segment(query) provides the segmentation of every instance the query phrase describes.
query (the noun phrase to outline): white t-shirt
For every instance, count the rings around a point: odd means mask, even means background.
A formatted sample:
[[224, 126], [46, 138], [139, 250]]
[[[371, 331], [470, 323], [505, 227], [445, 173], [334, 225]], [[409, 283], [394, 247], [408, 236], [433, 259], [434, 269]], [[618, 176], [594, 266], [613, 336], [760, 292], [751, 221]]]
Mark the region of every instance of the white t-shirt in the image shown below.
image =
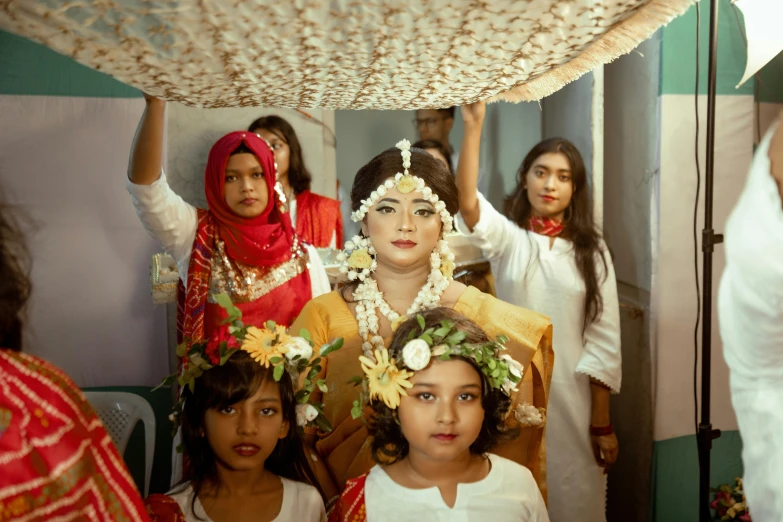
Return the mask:
[[[150, 185], [137, 185], [126, 178], [126, 187], [131, 196], [134, 207], [145, 229], [162, 244], [165, 251], [176, 261], [180, 278], [186, 286], [191, 253], [197, 230], [198, 220], [196, 208], [185, 201], [171, 189], [167, 182], [165, 174], [162, 170], [160, 177]], [[312, 298], [330, 292], [331, 288], [327, 274], [316, 249], [306, 244], [309, 260]]]
[[[281, 510], [273, 522], [327, 522], [324, 505], [321, 496], [315, 488], [307, 484], [280, 477], [283, 485], [283, 498]], [[180, 507], [187, 522], [212, 522], [206, 513], [198, 498], [192, 503], [193, 488], [189, 485], [183, 490], [175, 490], [166, 494], [176, 501]], [[190, 509], [193, 504], [194, 509]]]
[[537, 484], [530, 471], [521, 465], [497, 455], [489, 454], [491, 468], [488, 476], [476, 483], [458, 484], [456, 502], [453, 508], [449, 508], [445, 503], [438, 488], [416, 489], [405, 488], [392, 480], [382, 467], [376, 466], [371, 469], [364, 484], [367, 522], [549, 522], [546, 506]]

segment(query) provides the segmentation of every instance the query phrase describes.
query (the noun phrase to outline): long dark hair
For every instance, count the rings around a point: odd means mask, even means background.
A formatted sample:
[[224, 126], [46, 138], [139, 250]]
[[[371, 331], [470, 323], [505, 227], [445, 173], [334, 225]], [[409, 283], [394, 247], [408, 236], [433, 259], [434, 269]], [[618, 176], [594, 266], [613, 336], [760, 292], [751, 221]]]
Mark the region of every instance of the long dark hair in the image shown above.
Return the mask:
[[573, 192], [570, 204], [566, 211], [565, 228], [562, 236], [573, 242], [577, 267], [584, 282], [586, 290], [584, 306], [583, 333], [590, 324], [600, 319], [603, 311], [603, 300], [600, 290], [599, 272], [596, 263], [599, 258], [603, 264], [605, 278], [608, 271], [605, 258], [601, 249], [601, 237], [594, 225], [591, 199], [588, 189], [586, 171], [583, 160], [577, 148], [568, 140], [561, 138], [550, 138], [539, 143], [531, 149], [524, 159], [518, 173], [518, 184], [514, 191], [505, 199], [504, 210], [505, 215], [525, 230], [532, 213], [532, 206], [527, 195], [525, 179], [533, 164], [541, 155], [549, 153], [561, 153], [566, 157], [570, 165], [573, 187]]
[[31, 292], [30, 271], [30, 258], [28, 249], [18, 222], [8, 206], [0, 203], [0, 347], [17, 351], [21, 350], [26, 307]]
[[275, 115], [271, 115], [258, 118], [249, 126], [248, 131], [255, 132], [260, 129], [267, 130], [275, 134], [285, 142], [288, 146], [290, 151], [289, 157], [288, 181], [297, 196], [306, 190], [310, 190], [312, 177], [305, 165], [302, 153], [301, 145], [293, 128], [285, 119]]
[[[251, 397], [264, 382], [274, 382], [272, 371], [255, 362], [249, 354], [239, 350], [222, 366], [215, 367], [205, 372], [196, 382], [194, 391], [184, 390], [185, 401], [182, 414], [182, 442], [185, 455], [191, 460], [180, 485], [183, 489], [188, 481], [193, 488], [192, 511], [199, 492], [208, 484], [220, 486], [215, 455], [204, 434], [206, 410], [221, 409]], [[310, 466], [302, 437], [296, 425], [295, 394], [291, 377], [286, 372], [277, 384], [280, 392], [283, 416], [290, 426], [287, 436], [279, 441], [263, 467], [279, 476], [313, 485], [323, 495], [315, 475]]]
[[[431, 190], [444, 202], [449, 213], [454, 216], [459, 212], [459, 197], [454, 177], [445, 165], [422, 149], [412, 148], [410, 173], [422, 179]], [[358, 210], [362, 204], [362, 200], [369, 199], [371, 194], [386, 180], [403, 171], [401, 152], [397, 147], [386, 150], [376, 156], [360, 169], [355, 176], [350, 195], [352, 212]], [[358, 285], [358, 280], [342, 286], [341, 293], [344, 300], [349, 301], [346, 296], [351, 295], [354, 288]]]
[[[511, 428], [505, 424], [506, 415], [511, 405], [511, 399], [499, 390], [491, 387], [487, 378], [471, 358], [459, 358], [471, 365], [481, 378], [482, 386], [481, 404], [484, 411], [484, 417], [479, 435], [470, 446], [470, 453], [478, 455], [482, 455], [498, 444], [512, 440], [519, 435], [519, 427]], [[371, 444], [373, 459], [380, 464], [390, 464], [406, 457], [409, 451], [409, 443], [404, 437], [396, 413], [381, 400], [375, 400], [370, 403], [374, 413], [368, 423], [368, 432], [372, 438]], [[424, 318], [425, 328], [438, 327], [444, 319], [455, 323], [455, 329], [466, 333], [465, 343], [485, 343], [489, 341], [488, 336], [475, 322], [447, 307], [439, 307], [419, 313]], [[409, 335], [412, 331], [421, 332], [417, 317], [412, 317], [399, 326], [389, 347], [389, 357], [397, 362], [398, 367], [402, 366], [402, 351], [409, 339]]]

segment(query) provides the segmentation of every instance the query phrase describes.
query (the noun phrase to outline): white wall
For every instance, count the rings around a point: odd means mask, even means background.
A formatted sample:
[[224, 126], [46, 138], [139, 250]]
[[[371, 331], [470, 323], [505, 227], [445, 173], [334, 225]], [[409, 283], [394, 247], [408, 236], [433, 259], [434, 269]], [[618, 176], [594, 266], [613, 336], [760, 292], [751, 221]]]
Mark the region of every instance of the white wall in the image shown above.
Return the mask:
[[[501, 210], [504, 197], [513, 191], [518, 181], [517, 173], [526, 153], [542, 139], [542, 122], [543, 114], [538, 103], [521, 103], [517, 104], [498, 102], [488, 106], [482, 141], [481, 167], [488, 178], [487, 198], [497, 209]], [[459, 134], [461, 140], [462, 129], [460, 121]]]
[[[692, 116], [683, 119], [682, 114], [694, 114], [694, 99], [693, 95], [663, 95], [661, 99], [660, 231], [656, 272], [653, 284], [653, 298], [657, 314], [654, 325], [657, 342], [657, 354], [655, 439], [659, 440], [693, 434], [693, 332], [697, 312], [694, 267], [694, 249], [692, 233], [693, 209], [696, 191], [694, 147], [695, 123]], [[726, 220], [744, 186], [753, 151], [753, 97], [742, 95], [718, 95], [716, 104], [715, 169], [713, 227], [718, 234], [724, 232]], [[712, 374], [711, 379], [712, 422], [717, 429], [737, 430], [736, 418], [730, 404], [727, 367], [721, 355], [722, 348], [718, 328], [718, 318], [713, 299], [712, 326]], [[713, 258], [713, 297], [717, 297], [717, 289], [725, 264], [724, 248], [717, 246]], [[699, 97], [702, 133], [699, 148], [703, 177], [705, 166], [706, 95]], [[699, 246], [696, 252], [701, 274], [701, 231], [703, 227], [704, 177], [698, 209], [697, 232]]]
[[650, 295], [652, 272], [653, 226], [657, 226], [657, 205], [653, 205], [659, 162], [658, 152], [660, 39], [658, 34], [641, 44], [636, 52], [627, 55], [604, 67], [604, 176], [603, 183], [604, 237], [612, 253], [618, 284], [618, 296], [620, 301], [623, 365], [623, 389], [621, 395], [612, 398], [612, 417], [619, 439], [623, 456], [609, 475], [608, 511], [610, 520], [646, 520], [649, 501], [653, 446], [652, 354], [650, 348]]
[[[755, 136], [754, 144], [758, 144], [761, 140], [769, 128], [783, 112], [783, 103], [758, 103], [758, 120], [756, 128], [759, 134]], [[783, 90], [781, 93], [781, 99], [783, 99]]]
[[413, 124], [414, 115], [413, 111], [337, 110], [335, 114], [335, 122], [337, 142], [337, 177], [348, 195], [356, 172], [375, 156], [384, 150], [395, 146], [396, 143], [405, 138], [409, 139], [412, 143], [416, 141], [416, 130]]
[[638, 46], [639, 53], [630, 53], [605, 67], [605, 174], [604, 185], [605, 239], [613, 251], [617, 280], [647, 292], [651, 291], [652, 257], [652, 227], [657, 225], [657, 215], [651, 214], [658, 209], [653, 203], [654, 189], [660, 169], [659, 146], [659, 101], [658, 90], [660, 71], [660, 33]]
[[591, 177], [592, 154], [591, 115], [593, 77], [590, 73], [567, 85], [559, 91], [542, 100], [543, 113], [542, 124], [542, 138], [562, 137], [572, 142], [580, 152], [583, 158], [589, 178]]
[[25, 341], [25, 351], [48, 360], [63, 369], [79, 386], [156, 385], [168, 372], [164, 308], [154, 308], [150, 294], [149, 261], [156, 248], [137, 219], [125, 186], [130, 144], [145, 103], [140, 97], [134, 99], [0, 95], [0, 182], [7, 197], [37, 224], [28, 236], [33, 261], [32, 280], [33, 288]]

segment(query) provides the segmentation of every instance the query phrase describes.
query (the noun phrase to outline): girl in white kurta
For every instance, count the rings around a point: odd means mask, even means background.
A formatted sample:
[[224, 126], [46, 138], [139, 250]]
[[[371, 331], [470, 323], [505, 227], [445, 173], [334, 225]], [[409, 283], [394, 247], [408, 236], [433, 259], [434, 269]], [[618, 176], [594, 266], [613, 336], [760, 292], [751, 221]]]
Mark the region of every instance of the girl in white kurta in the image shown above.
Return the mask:
[[[619, 393], [621, 381], [619, 311], [614, 271], [605, 245], [593, 227], [584, 166], [577, 150], [565, 140], [546, 140], [535, 147], [526, 157], [520, 172], [520, 185], [506, 203], [507, 213], [518, 218], [513, 220], [496, 211], [476, 190], [476, 178], [481, 129], [484, 113], [483, 102], [462, 108], [465, 131], [457, 182], [460, 191], [461, 229], [491, 262], [499, 299], [550, 315], [553, 324], [555, 360], [547, 413], [547, 473], [549, 514], [552, 522], [605, 522], [606, 472], [616, 459], [618, 447], [609, 419], [609, 393]], [[518, 224], [519, 215], [525, 215], [526, 228]]]

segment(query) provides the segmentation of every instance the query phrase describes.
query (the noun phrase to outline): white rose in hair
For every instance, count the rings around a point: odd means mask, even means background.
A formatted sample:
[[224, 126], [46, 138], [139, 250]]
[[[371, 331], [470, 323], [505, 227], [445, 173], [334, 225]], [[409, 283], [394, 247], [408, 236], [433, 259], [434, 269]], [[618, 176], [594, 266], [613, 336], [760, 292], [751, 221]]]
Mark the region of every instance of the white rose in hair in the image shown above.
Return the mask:
[[300, 404], [296, 405], [296, 419], [297, 425], [303, 427], [317, 418], [319, 414], [315, 407], [308, 403], [304, 404]]
[[430, 361], [431, 355], [431, 351], [427, 342], [421, 339], [413, 339], [406, 344], [402, 352], [403, 361], [408, 368], [414, 371], [417, 371], [426, 368]]
[[506, 378], [501, 386], [501, 391], [506, 395], [510, 397], [512, 393], [519, 391], [515, 383]]
[[285, 355], [289, 360], [291, 360], [298, 355], [302, 358], [309, 361], [313, 354], [313, 350], [309, 343], [303, 337], [292, 337], [284, 344], [288, 349]]
[[522, 378], [522, 372], [524, 368], [522, 365], [507, 354], [502, 354], [499, 358], [507, 363], [507, 365], [511, 374], [520, 379]]

